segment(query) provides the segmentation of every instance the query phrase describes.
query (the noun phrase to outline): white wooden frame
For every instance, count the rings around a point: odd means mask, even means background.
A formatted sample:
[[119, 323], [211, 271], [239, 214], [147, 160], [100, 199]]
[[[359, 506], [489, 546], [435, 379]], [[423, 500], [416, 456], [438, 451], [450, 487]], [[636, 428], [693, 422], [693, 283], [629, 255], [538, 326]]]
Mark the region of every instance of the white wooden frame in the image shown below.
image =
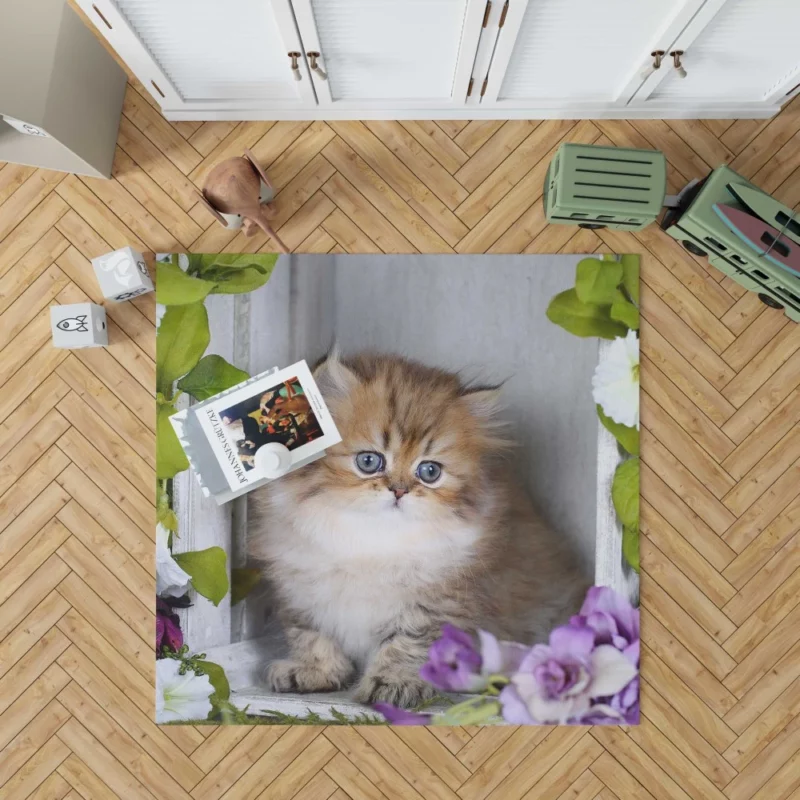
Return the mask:
[[[414, 98], [385, 100], [377, 98], [369, 102], [371, 108], [382, 108], [394, 111], [400, 109], [433, 108], [438, 109], [463, 106], [466, 96], [472, 67], [482, 30], [481, 26], [486, 0], [466, 0], [466, 6], [450, 98], [449, 102], [440, 97], [429, 101]], [[319, 52], [321, 56], [318, 63], [326, 71], [325, 53], [320, 41], [313, 13], [312, 0], [291, 0], [299, 34], [303, 44], [303, 57], [307, 59], [307, 52]], [[334, 100], [331, 95], [329, 82], [322, 80], [315, 74], [309, 71], [316, 94], [320, 113], [326, 114], [333, 110], [360, 108], [364, 101]]]
[[[622, 594], [628, 597], [631, 602], [638, 604], [639, 594], [639, 576], [625, 561], [622, 550], [623, 529], [613, 506], [611, 491], [614, 475], [618, 466], [625, 459], [615, 438], [602, 424], [598, 423], [597, 472], [597, 529], [595, 553], [595, 584], [610, 586]], [[598, 360], [602, 360], [613, 343], [600, 339], [598, 351]]]

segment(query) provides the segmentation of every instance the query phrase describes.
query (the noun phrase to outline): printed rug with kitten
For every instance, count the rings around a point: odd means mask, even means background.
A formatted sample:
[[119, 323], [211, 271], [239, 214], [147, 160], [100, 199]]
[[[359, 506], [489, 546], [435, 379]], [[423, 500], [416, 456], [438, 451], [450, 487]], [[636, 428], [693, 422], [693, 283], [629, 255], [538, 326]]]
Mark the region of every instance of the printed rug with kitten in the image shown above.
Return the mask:
[[[636, 724], [639, 712], [638, 513], [638, 257], [526, 256], [256, 256], [160, 256], [159, 261], [207, 283], [224, 274], [232, 281], [196, 304], [168, 304], [160, 311], [157, 349], [159, 384], [156, 674], [157, 722], [380, 724]], [[225, 502], [208, 491], [188, 462], [167, 418], [196, 400], [219, 405], [227, 452], [257, 488]], [[256, 456], [262, 446], [296, 448], [323, 435], [319, 414], [334, 422], [339, 435], [292, 471], [265, 481]], [[306, 381], [287, 378], [241, 402], [237, 396], [273, 367], [295, 369], [305, 359]], [[241, 269], [241, 292], [231, 275]]]

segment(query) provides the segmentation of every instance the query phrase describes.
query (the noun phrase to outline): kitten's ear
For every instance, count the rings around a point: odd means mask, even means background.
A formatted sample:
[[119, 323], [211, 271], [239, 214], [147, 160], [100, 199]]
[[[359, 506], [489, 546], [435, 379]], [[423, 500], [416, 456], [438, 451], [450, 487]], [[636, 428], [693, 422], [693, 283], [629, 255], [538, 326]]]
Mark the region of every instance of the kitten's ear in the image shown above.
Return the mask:
[[358, 384], [359, 380], [358, 376], [340, 360], [340, 354], [335, 347], [328, 356], [315, 368], [313, 375], [324, 398], [329, 401], [347, 397]]
[[465, 387], [462, 391], [462, 396], [472, 414], [479, 419], [493, 419], [498, 414], [502, 407], [501, 398], [501, 393], [502, 385], [496, 386], [481, 386]]

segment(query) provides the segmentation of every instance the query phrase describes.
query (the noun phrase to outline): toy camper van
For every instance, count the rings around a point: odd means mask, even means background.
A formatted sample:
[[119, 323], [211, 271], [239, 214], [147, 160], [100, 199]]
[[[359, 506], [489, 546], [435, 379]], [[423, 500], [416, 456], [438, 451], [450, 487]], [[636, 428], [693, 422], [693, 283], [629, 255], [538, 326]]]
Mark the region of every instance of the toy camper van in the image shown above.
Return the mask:
[[544, 187], [544, 206], [548, 222], [571, 223], [589, 229], [609, 228], [624, 230], [639, 230], [656, 221], [662, 209], [666, 192], [666, 159], [662, 152], [653, 150], [631, 149], [565, 143], [560, 146], [548, 169]]
[[[725, 221], [725, 209], [732, 209], [746, 213], [755, 221], [750, 212], [756, 210], [744, 205], [741, 198], [745, 196], [752, 205], [760, 205], [755, 198], [763, 198], [775, 205], [779, 205], [763, 192], [727, 166], [719, 166], [708, 177], [681, 195], [678, 207], [668, 209], [661, 222], [661, 228], [694, 255], [708, 258], [712, 265], [744, 287], [757, 293], [762, 302], [774, 308], [783, 308], [790, 319], [800, 322], [800, 274], [785, 266], [780, 266], [780, 257], [793, 242], [786, 235], [785, 246], [773, 241], [762, 246], [758, 242], [748, 241]], [[771, 243], [777, 260], [766, 257]], [[782, 218], [779, 211], [773, 225], [780, 225]], [[789, 211], [786, 221], [787, 225], [793, 221]], [[778, 232], [788, 233], [782, 225]], [[762, 222], [762, 228], [770, 227]]]

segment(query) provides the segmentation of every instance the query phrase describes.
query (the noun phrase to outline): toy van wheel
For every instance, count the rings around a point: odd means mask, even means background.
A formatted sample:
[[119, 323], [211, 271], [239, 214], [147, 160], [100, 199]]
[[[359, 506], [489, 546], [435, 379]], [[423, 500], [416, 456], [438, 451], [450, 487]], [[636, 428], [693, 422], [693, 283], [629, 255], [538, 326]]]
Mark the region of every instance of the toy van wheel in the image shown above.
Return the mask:
[[685, 239], [682, 243], [683, 247], [689, 252], [699, 257], [703, 257], [707, 256], [707, 252], [703, 250], [692, 242]]
[[579, 223], [578, 226], [580, 228], [593, 230], [598, 229], [603, 229], [607, 227], [607, 226], [603, 224], [591, 223]]
[[784, 309], [784, 306], [779, 302], [770, 296], [763, 293], [759, 293], [758, 296], [761, 302], [771, 308], [778, 309]]

